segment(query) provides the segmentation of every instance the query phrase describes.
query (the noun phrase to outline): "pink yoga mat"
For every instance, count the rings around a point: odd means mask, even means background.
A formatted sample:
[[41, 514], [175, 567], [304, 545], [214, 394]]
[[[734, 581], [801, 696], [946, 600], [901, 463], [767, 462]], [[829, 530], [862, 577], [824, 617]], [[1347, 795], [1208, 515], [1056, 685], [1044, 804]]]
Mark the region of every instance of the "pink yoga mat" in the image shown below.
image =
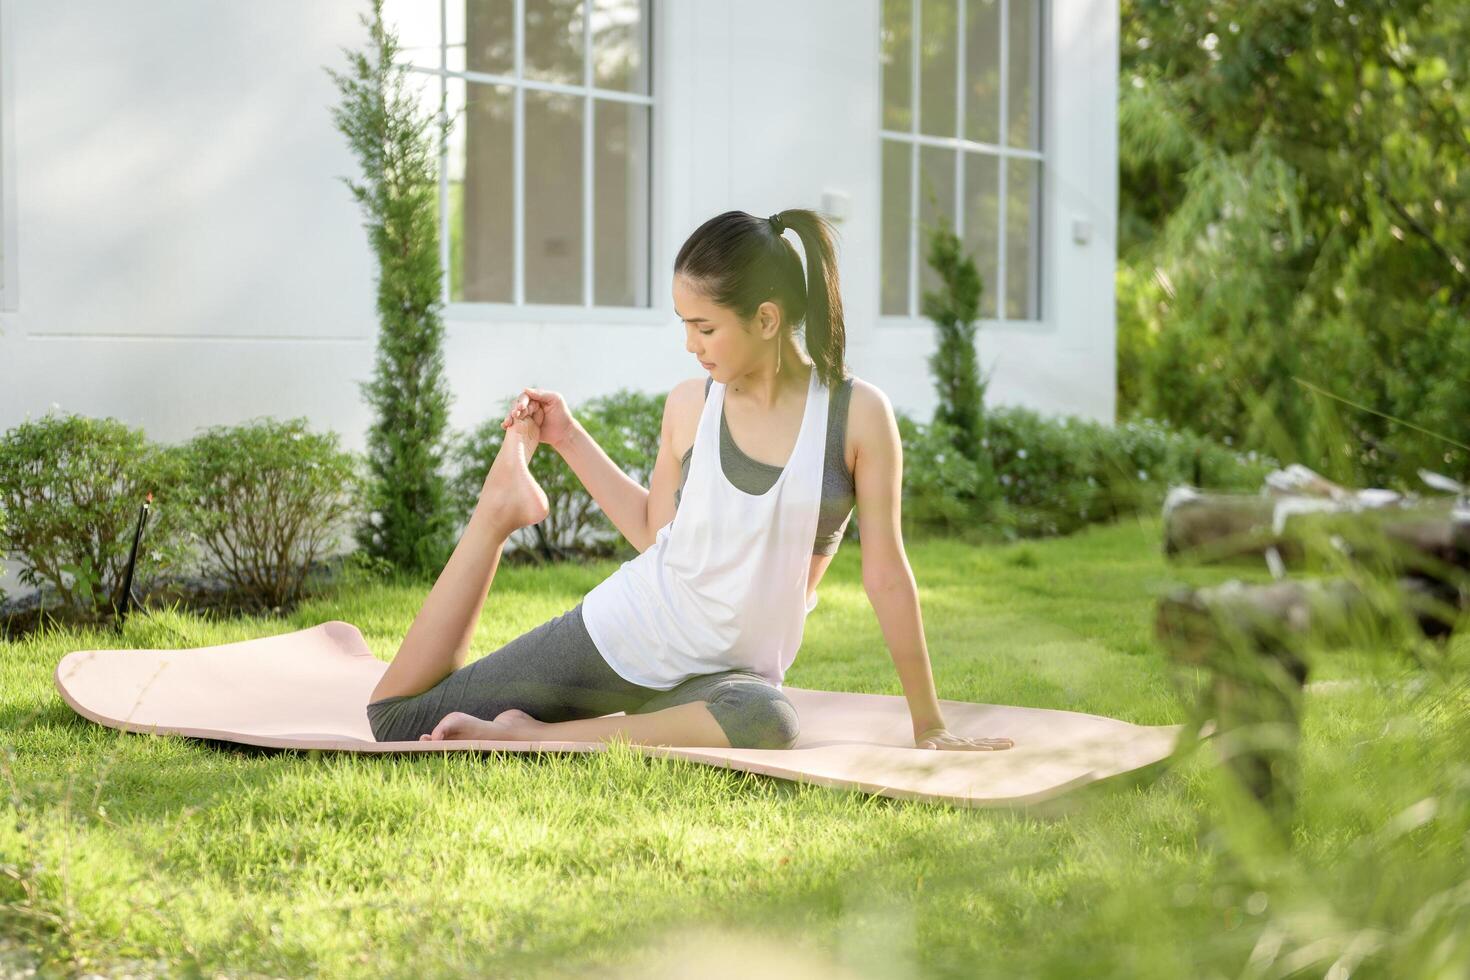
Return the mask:
[[[217, 646], [182, 650], [101, 650], [68, 652], [57, 665], [54, 681], [63, 698], [79, 714], [102, 725], [134, 732], [168, 733], [270, 747], [361, 752], [528, 751], [584, 752], [605, 750], [601, 742], [404, 741], [379, 743], [373, 739], [363, 707], [388, 664], [375, 658], [355, 625], [333, 620], [296, 632]], [[836, 788], [975, 807], [1030, 803], [1161, 760], [1171, 753], [1182, 726], [1139, 726], [1111, 718], [1068, 711], [942, 700], [949, 729], [961, 735], [1013, 738], [1014, 748], [996, 752], [958, 752], [915, 749], [906, 701], [898, 696], [810, 690], [784, 687], [800, 716], [800, 737], [793, 749], [775, 750], [632, 746], [650, 756], [672, 757]]]

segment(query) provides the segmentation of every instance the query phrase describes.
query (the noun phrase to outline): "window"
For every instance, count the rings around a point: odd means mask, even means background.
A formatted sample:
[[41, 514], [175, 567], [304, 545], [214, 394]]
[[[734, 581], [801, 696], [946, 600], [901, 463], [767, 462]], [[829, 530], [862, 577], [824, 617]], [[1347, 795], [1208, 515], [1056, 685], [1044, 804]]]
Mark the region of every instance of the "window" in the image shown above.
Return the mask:
[[986, 319], [1039, 320], [1042, 164], [1041, 92], [1044, 0], [881, 0], [882, 123], [881, 314], [917, 317], [923, 291], [938, 289], [940, 281], [924, 259], [926, 230], [945, 218], [975, 260], [982, 281], [981, 316]]
[[17, 215], [14, 190], [15, 154], [13, 127], [14, 75], [14, 57], [12, 3], [8, 0], [0, 0], [0, 311], [14, 311], [18, 305], [18, 293], [16, 281], [16, 237]]
[[423, 103], [436, 112], [442, 95], [453, 124], [441, 161], [441, 251], [446, 302], [647, 308], [650, 304], [652, 83], [651, 78], [651, 0], [441, 0], [437, 6], [420, 0], [389, 0], [384, 15], [396, 25], [407, 63], [424, 78]]

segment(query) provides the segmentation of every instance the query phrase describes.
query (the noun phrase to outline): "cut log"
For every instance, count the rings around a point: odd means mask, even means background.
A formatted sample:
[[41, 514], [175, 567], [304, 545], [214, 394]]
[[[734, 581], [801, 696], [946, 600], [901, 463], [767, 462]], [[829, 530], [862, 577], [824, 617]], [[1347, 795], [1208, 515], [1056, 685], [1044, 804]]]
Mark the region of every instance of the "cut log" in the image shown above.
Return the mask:
[[1456, 508], [1452, 498], [1437, 498], [1364, 510], [1316, 497], [1275, 497], [1241, 494], [1172, 494], [1164, 512], [1163, 553], [1176, 562], [1213, 563], [1263, 560], [1273, 547], [1286, 567], [1304, 567], [1308, 553], [1333, 548], [1361, 564], [1393, 574], [1410, 573], [1445, 583], [1460, 584], [1470, 569], [1470, 512]]
[[1306, 645], [1341, 646], [1404, 639], [1406, 627], [1431, 638], [1449, 635], [1459, 618], [1459, 594], [1417, 577], [1404, 577], [1371, 595], [1347, 579], [1288, 581], [1253, 586], [1234, 581], [1203, 590], [1181, 589], [1161, 599], [1154, 629], [1172, 660], [1253, 678], [1259, 670], [1250, 663], [1262, 653], [1294, 655]]

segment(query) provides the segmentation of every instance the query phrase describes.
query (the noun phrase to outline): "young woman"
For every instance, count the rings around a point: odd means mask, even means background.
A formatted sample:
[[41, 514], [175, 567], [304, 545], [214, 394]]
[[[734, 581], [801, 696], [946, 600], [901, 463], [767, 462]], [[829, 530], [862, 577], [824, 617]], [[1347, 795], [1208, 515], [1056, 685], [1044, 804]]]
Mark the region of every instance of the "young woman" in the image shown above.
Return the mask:
[[[817, 588], [857, 504], [864, 586], [879, 620], [907, 698], [917, 748], [957, 750], [1007, 750], [1010, 738], [963, 738], [947, 731], [934, 689], [915, 584], [900, 535], [901, 448], [891, 404], [880, 389], [846, 374], [845, 336], [831, 228], [817, 213], [796, 208], [763, 219], [733, 210], [698, 227], [676, 256], [673, 297], [690, 352], [710, 375], [676, 384], [666, 400], [659, 447], [648, 490], [629, 478], [591, 438], [556, 392], [526, 388], [502, 423], [507, 432], [466, 530], [366, 706], [376, 739], [625, 740], [644, 744], [786, 748], [795, 743], [800, 719], [779, 686], [798, 649]], [[559, 452], [612, 522], [640, 552], [590, 592], [578, 606], [465, 666], [469, 644], [508, 534], [545, 518], [549, 501], [528, 470], [528, 459], [542, 441]], [[798, 234], [807, 258], [807, 271], [785, 230]], [[793, 336], [802, 325], [809, 360]]]

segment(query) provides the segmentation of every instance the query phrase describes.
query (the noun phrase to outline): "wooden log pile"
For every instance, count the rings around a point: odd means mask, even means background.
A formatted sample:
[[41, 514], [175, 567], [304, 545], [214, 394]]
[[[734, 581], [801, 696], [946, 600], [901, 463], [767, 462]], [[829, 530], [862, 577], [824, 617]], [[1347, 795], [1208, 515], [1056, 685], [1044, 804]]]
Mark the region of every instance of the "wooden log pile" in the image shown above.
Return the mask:
[[[1470, 499], [1459, 486], [1455, 495], [1424, 498], [1380, 490], [1351, 491], [1298, 466], [1271, 474], [1261, 495], [1204, 493], [1190, 488], [1174, 488], [1164, 506], [1163, 549], [1175, 562], [1266, 562], [1276, 581], [1258, 586], [1234, 581], [1210, 588], [1177, 590], [1159, 601], [1155, 631], [1172, 661], [1205, 669], [1205, 683], [1193, 724], [1184, 733], [1191, 739], [1211, 720], [1227, 765], [1245, 787], [1279, 817], [1287, 817], [1296, 803], [1302, 692], [1310, 671], [1311, 652], [1351, 646], [1423, 647], [1422, 638], [1444, 641], [1465, 619], [1470, 607]], [[1312, 578], [1289, 579], [1288, 571], [1324, 572]]]

